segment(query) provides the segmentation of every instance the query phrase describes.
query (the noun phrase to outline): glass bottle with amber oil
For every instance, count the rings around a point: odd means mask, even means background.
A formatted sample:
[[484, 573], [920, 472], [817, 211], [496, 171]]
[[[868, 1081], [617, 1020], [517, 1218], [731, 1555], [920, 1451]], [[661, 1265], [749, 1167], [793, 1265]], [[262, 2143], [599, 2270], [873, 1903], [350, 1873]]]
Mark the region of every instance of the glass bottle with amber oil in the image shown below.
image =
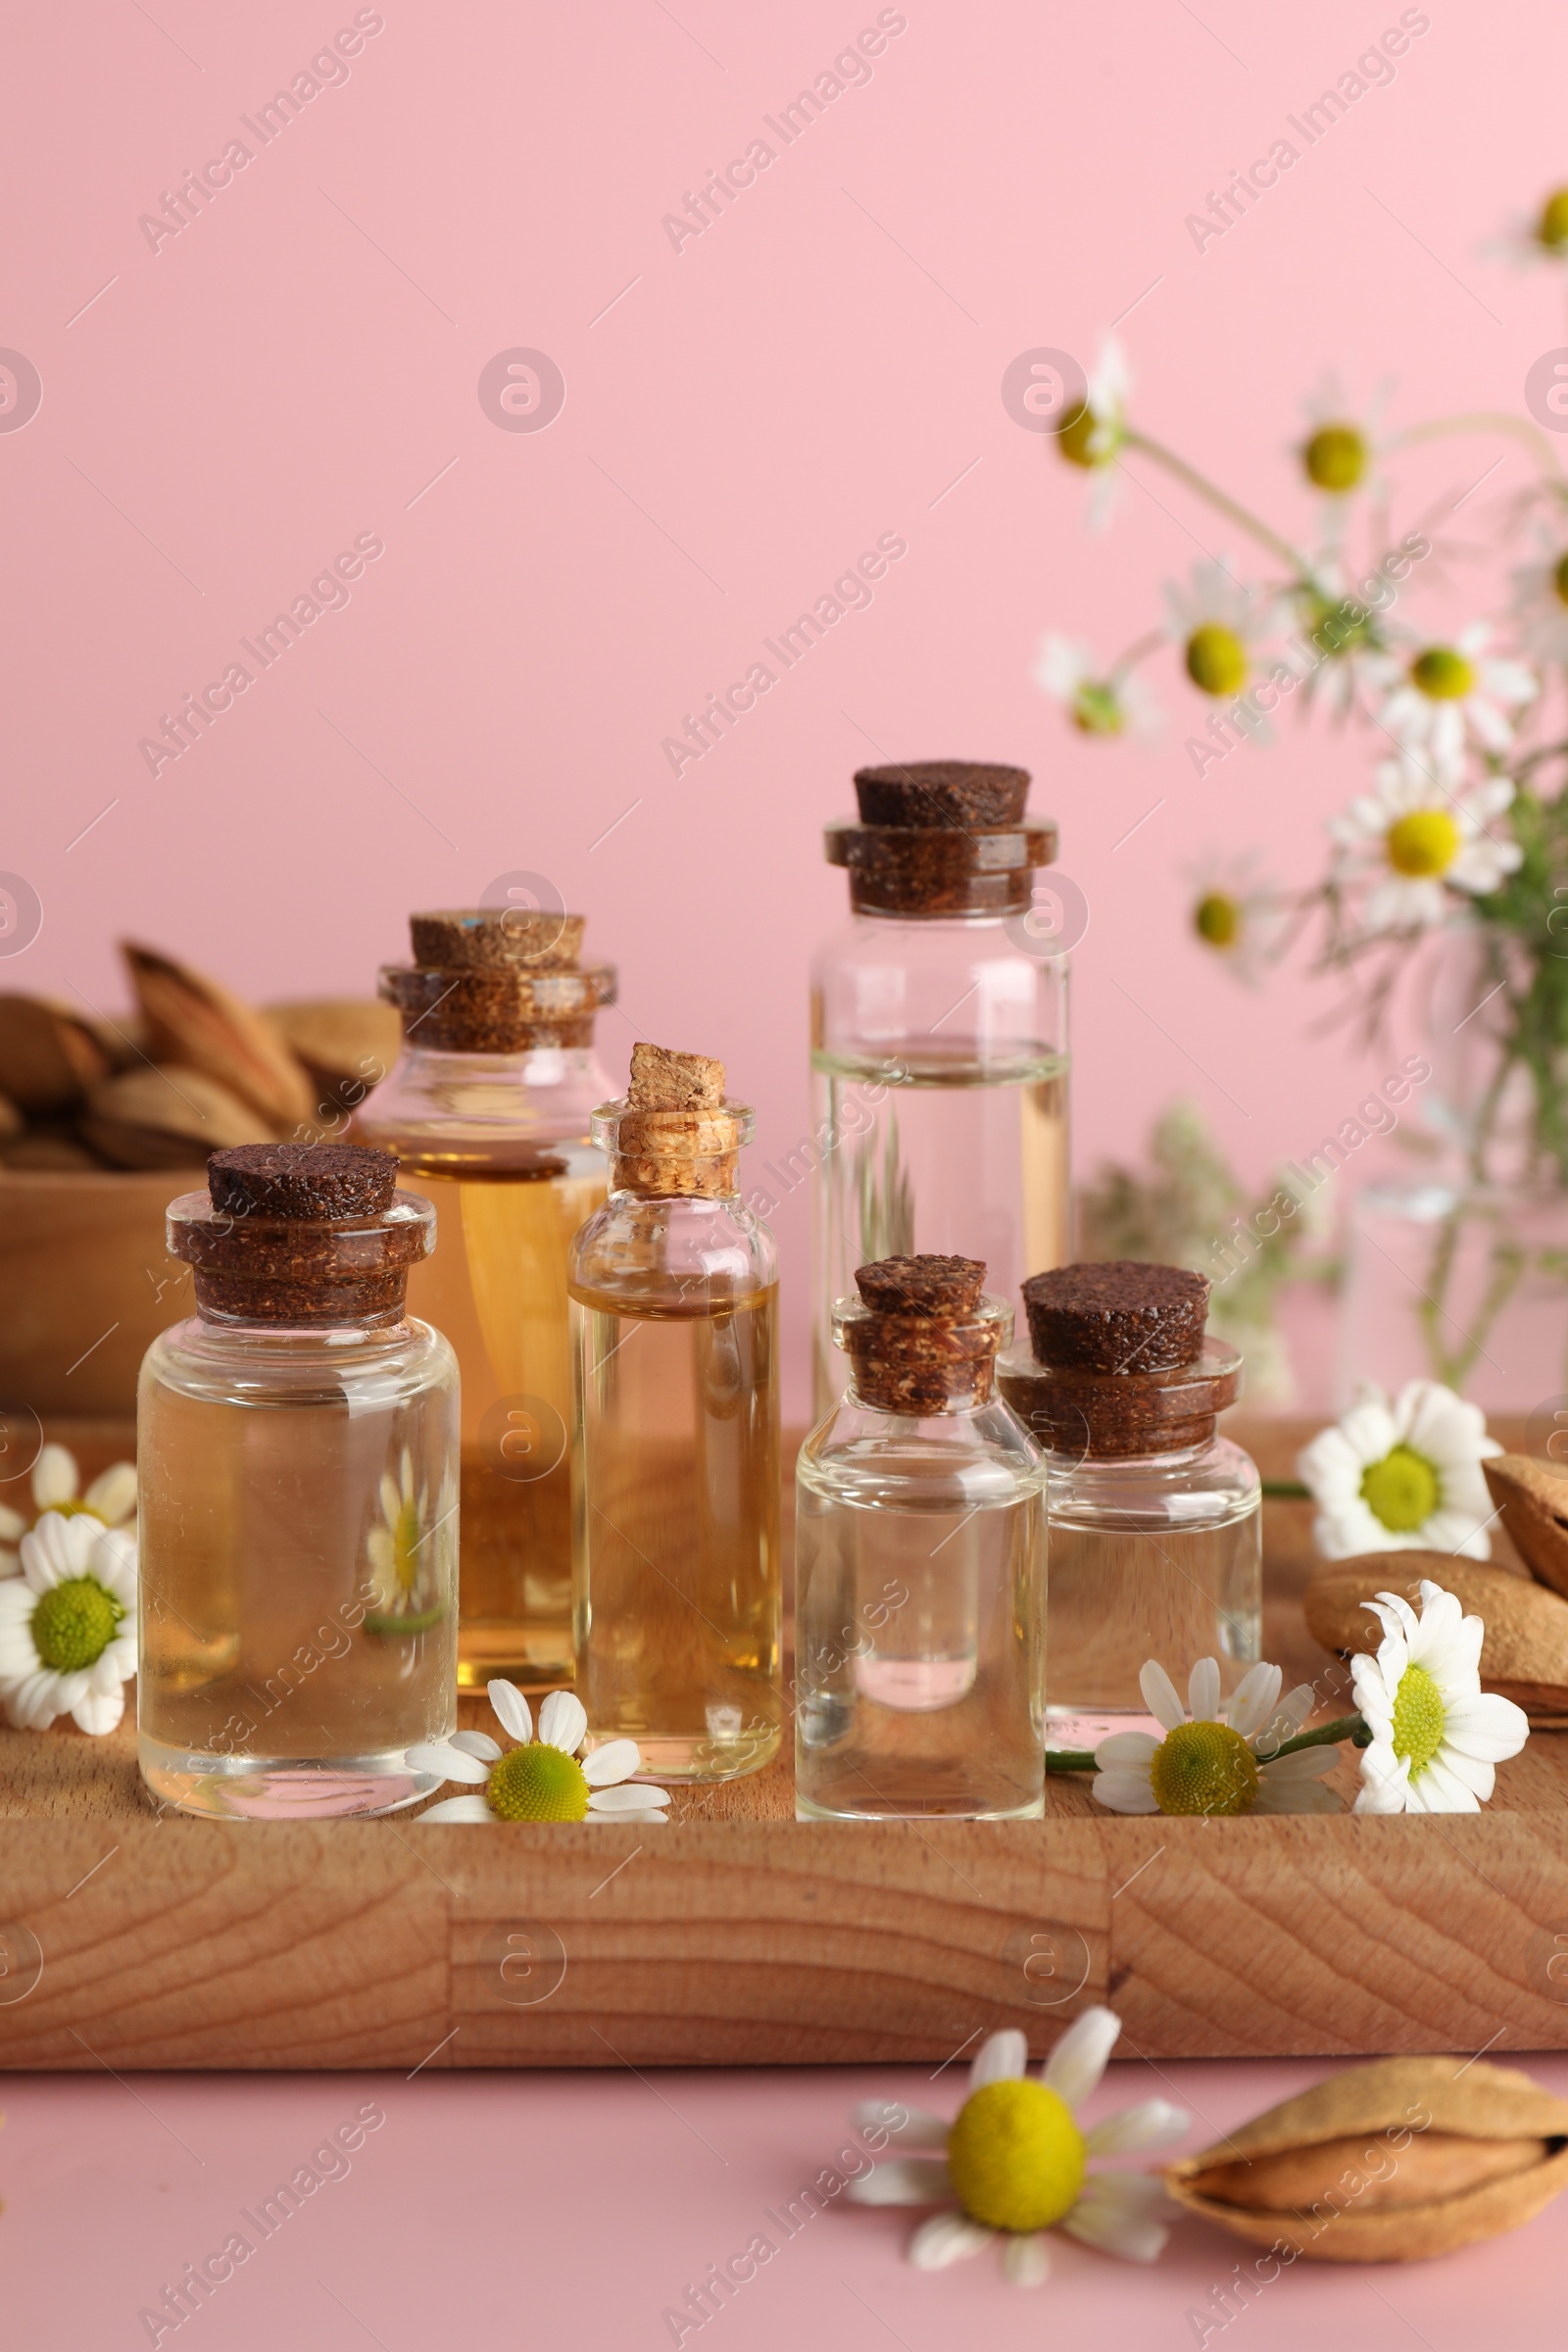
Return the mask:
[[811, 1169], [813, 1382], [816, 1413], [825, 1413], [844, 1389], [847, 1367], [831, 1337], [834, 1302], [853, 1292], [856, 1266], [893, 1253], [975, 1251], [987, 1262], [993, 1292], [1010, 1299], [1028, 1271], [1060, 1263], [1068, 1253], [1067, 926], [1034, 904], [1037, 871], [1055, 856], [1055, 825], [1027, 815], [1028, 771], [975, 762], [928, 761], [860, 770], [855, 778], [859, 812], [826, 828], [827, 859], [848, 869], [852, 915], [815, 957], [811, 987], [812, 1141], [784, 1164], [793, 1182]]
[[403, 1011], [405, 1055], [355, 1122], [355, 1136], [398, 1152], [404, 1179], [438, 1206], [443, 1248], [411, 1278], [410, 1305], [447, 1335], [459, 1356], [463, 1386], [462, 1526], [459, 1679], [468, 1689], [499, 1676], [535, 1690], [572, 1681], [568, 1432], [571, 1410], [565, 1258], [571, 1236], [605, 1198], [605, 1161], [590, 1140], [590, 1114], [611, 1089], [593, 1050], [595, 1010], [615, 999], [613, 968], [579, 963], [584, 918], [509, 908], [416, 914], [411, 918], [415, 965], [383, 969], [380, 990]]
[[406, 1763], [408, 1748], [455, 1729], [458, 1367], [442, 1335], [405, 1313], [407, 1273], [433, 1248], [435, 1218], [427, 1200], [397, 1189], [392, 1155], [357, 1147], [275, 1144], [220, 1151], [209, 1160], [209, 1190], [176, 1198], [168, 1210], [168, 1248], [193, 1267], [197, 1316], [161, 1334], [143, 1361], [138, 1401], [140, 1575], [139, 1764], [156, 1795], [193, 1814], [276, 1820], [394, 1811], [428, 1793], [436, 1783]]
[[594, 1134], [612, 1155], [611, 1196], [574, 1239], [568, 1274], [575, 1372], [572, 1486], [577, 1692], [586, 1709], [590, 1746], [628, 1736], [638, 1741], [645, 1769], [662, 1781], [721, 1781], [760, 1769], [776, 1753], [780, 1736], [779, 1416], [776, 1260], [772, 1236], [737, 1197], [739, 1147], [753, 1135], [753, 1112], [725, 1099], [722, 1063], [639, 1043], [633, 1050], [628, 1096], [594, 1112]]
[[995, 1356], [1011, 1336], [1011, 1307], [983, 1294], [984, 1264], [954, 1255], [893, 1256], [856, 1271], [860, 1299], [838, 1302], [834, 1333], [853, 1369], [849, 1394], [804, 1445], [797, 1466], [796, 1665], [796, 1790], [798, 1818], [1014, 1818], [1043, 1813], [1047, 1543], [1045, 1472], [1040, 1449], [994, 1392]]
[[1214, 1656], [1227, 1696], [1261, 1652], [1260, 1482], [1250, 1456], [1217, 1431], [1216, 1417], [1239, 1394], [1242, 1360], [1233, 1348], [1204, 1335], [1209, 1282], [1199, 1273], [1133, 1260], [1068, 1266], [1033, 1277], [1022, 1287], [1032, 1345], [1002, 1359], [999, 1384], [1013, 1412], [1045, 1446], [1050, 1482], [1051, 1569], [1048, 1709], [1053, 1746], [1093, 1747], [1107, 1730], [1153, 1728], [1138, 1683], [1145, 1661], [1156, 1658], [1181, 1685], [1198, 1658]]

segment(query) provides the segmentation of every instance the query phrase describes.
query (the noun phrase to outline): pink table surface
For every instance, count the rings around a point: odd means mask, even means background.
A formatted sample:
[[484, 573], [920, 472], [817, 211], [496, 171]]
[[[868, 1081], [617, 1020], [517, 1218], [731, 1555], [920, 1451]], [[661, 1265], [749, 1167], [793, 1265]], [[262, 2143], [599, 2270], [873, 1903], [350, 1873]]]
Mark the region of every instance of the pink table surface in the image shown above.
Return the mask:
[[[1157, 2266], [1128, 2266], [1059, 2239], [1051, 2281], [1031, 2293], [1006, 2286], [990, 2255], [938, 2275], [916, 2275], [900, 2258], [906, 2217], [833, 2201], [785, 2240], [774, 2217], [849, 2146], [848, 2108], [868, 2094], [952, 2107], [962, 2094], [959, 2065], [933, 2085], [925, 2069], [475, 2075], [17, 2077], [0, 2085], [0, 2343], [13, 2352], [109, 2352], [152, 2340], [139, 2312], [236, 2230], [260, 2238], [242, 2218], [369, 2102], [386, 2120], [165, 2343], [221, 2352], [351, 2352], [531, 2346], [632, 2352], [676, 2340], [664, 2312], [760, 2231], [780, 2242], [777, 2254], [700, 2331], [704, 2344], [740, 2352], [904, 2345], [906, 2352], [951, 2352], [955, 2344], [1094, 2346], [1094, 2352], [1223, 2343], [1226, 2352], [1314, 2352], [1350, 2334], [1382, 2351], [1473, 2352], [1479, 2339], [1516, 2347], [1561, 2342], [1568, 2199], [1516, 2233], [1430, 2264], [1361, 2268], [1297, 2265], [1224, 2325], [1210, 2299], [1245, 2249], [1185, 2217]], [[1158, 2092], [1194, 2110], [1196, 2146], [1329, 2072], [1320, 2062], [1129, 2063], [1113, 2066], [1090, 2115]], [[1521, 2061], [1558, 2093], [1568, 2093], [1568, 2059]]]

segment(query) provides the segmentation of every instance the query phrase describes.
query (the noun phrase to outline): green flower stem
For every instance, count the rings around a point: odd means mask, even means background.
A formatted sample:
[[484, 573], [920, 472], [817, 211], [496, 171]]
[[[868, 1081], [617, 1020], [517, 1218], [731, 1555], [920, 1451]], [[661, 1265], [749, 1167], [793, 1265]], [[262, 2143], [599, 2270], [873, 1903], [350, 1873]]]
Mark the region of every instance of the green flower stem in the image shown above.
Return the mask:
[[[1306, 1748], [1351, 1740], [1359, 1747], [1369, 1744], [1371, 1735], [1359, 1713], [1334, 1720], [1284, 1741], [1260, 1761], [1266, 1763]], [[1086, 1749], [1048, 1750], [1045, 1759], [1047, 1773], [1097, 1772], [1095, 1751]]]
[[1306, 1500], [1311, 1498], [1311, 1492], [1302, 1482], [1292, 1480], [1265, 1480], [1261, 1481], [1260, 1491], [1264, 1499], [1289, 1500]]
[[1522, 418], [1504, 412], [1482, 412], [1463, 413], [1411, 426], [1393, 436], [1384, 446], [1389, 450], [1410, 447], [1433, 439], [1454, 435], [1495, 431], [1517, 438], [1531, 450], [1545, 472], [1561, 472], [1561, 460], [1546, 434]]
[[1121, 655], [1111, 666], [1109, 678], [1115, 684], [1129, 674], [1140, 662], [1171, 642], [1165, 630], [1154, 630], [1140, 638]]
[[1179, 479], [1183, 484], [1269, 550], [1301, 581], [1311, 578], [1311, 565], [1297, 549], [1173, 452], [1130, 426], [1123, 431], [1123, 447], [1140, 450]]

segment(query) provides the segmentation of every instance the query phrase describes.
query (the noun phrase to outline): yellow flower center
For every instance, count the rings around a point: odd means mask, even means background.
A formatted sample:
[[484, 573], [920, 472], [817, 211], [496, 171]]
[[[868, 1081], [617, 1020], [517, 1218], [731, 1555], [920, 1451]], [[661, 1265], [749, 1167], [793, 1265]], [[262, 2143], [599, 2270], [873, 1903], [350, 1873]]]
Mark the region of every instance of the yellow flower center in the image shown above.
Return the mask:
[[1396, 1758], [1410, 1758], [1410, 1779], [1414, 1782], [1432, 1761], [1443, 1742], [1446, 1725], [1446, 1711], [1440, 1689], [1424, 1669], [1409, 1664], [1402, 1675], [1396, 1693], [1393, 1720], [1393, 1745]]
[[1397, 873], [1412, 878], [1428, 878], [1445, 874], [1458, 854], [1462, 838], [1457, 823], [1446, 810], [1427, 809], [1404, 814], [1390, 827], [1385, 841], [1390, 863]]
[[1061, 2096], [1038, 2081], [1018, 2079], [990, 2083], [969, 2095], [954, 2124], [947, 2142], [948, 2169], [959, 2202], [972, 2219], [993, 2230], [1029, 2233], [1048, 2228], [1067, 2215], [1078, 2197], [1086, 2174], [1086, 2143]]
[[1454, 648], [1433, 647], [1420, 654], [1410, 665], [1411, 681], [1424, 696], [1435, 701], [1462, 700], [1472, 692], [1477, 681], [1473, 664]]
[[47, 1506], [48, 1510], [67, 1518], [83, 1514], [100, 1517], [85, 1501], [78, 1499], [52, 1502]]
[[588, 1813], [589, 1786], [578, 1762], [563, 1751], [542, 1741], [513, 1748], [491, 1771], [486, 1792], [490, 1810], [506, 1821], [580, 1821]]
[[42, 1665], [60, 1674], [80, 1671], [95, 1665], [113, 1639], [123, 1613], [122, 1605], [93, 1577], [81, 1577], [61, 1582], [41, 1594], [29, 1620], [32, 1640]]
[[1214, 697], [1229, 697], [1240, 692], [1248, 677], [1248, 657], [1242, 641], [1232, 629], [1216, 622], [1205, 622], [1197, 628], [1187, 642], [1185, 658], [1189, 677], [1204, 692]]
[[1544, 201], [1538, 222], [1537, 235], [1539, 241], [1548, 252], [1561, 253], [1568, 249], [1568, 188], [1558, 188]]
[[1072, 714], [1073, 725], [1086, 734], [1107, 736], [1119, 734], [1124, 727], [1124, 713], [1113, 687], [1102, 682], [1085, 681], [1076, 691]]
[[1377, 1520], [1391, 1534], [1410, 1534], [1422, 1527], [1438, 1508], [1442, 1498], [1442, 1481], [1435, 1464], [1403, 1444], [1396, 1446], [1387, 1456], [1365, 1468], [1360, 1485], [1360, 1494]]
[[1568, 606], [1568, 553], [1565, 553], [1558, 561], [1552, 571], [1552, 582], [1557, 601]]
[[1241, 935], [1244, 920], [1242, 907], [1234, 898], [1220, 892], [1210, 892], [1200, 899], [1193, 914], [1193, 925], [1199, 937], [1211, 947], [1222, 950], [1234, 946]]
[[1120, 427], [1112, 417], [1100, 417], [1087, 403], [1057, 428], [1056, 438], [1058, 449], [1064, 460], [1080, 467], [1092, 468], [1108, 463], [1120, 445], [1122, 435]]
[[1368, 453], [1364, 437], [1354, 425], [1331, 422], [1313, 433], [1302, 450], [1302, 464], [1309, 480], [1321, 490], [1342, 494], [1355, 488], [1364, 476]]
[[1255, 1801], [1260, 1782], [1256, 1758], [1245, 1740], [1226, 1726], [1205, 1721], [1180, 1725], [1166, 1736], [1151, 1762], [1151, 1785], [1160, 1811], [1170, 1815], [1231, 1816], [1249, 1811]]

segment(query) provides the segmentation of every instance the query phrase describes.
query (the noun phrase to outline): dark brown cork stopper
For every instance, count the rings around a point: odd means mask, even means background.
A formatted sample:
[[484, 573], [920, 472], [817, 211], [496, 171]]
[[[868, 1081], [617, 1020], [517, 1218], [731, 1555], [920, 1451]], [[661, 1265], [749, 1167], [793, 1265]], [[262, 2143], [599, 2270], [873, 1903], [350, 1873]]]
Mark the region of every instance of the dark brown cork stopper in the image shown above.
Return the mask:
[[1001, 1360], [997, 1376], [1004, 1402], [1047, 1450], [1080, 1459], [1124, 1458], [1167, 1453], [1204, 1444], [1213, 1436], [1217, 1415], [1238, 1399], [1243, 1360], [1234, 1348], [1214, 1338], [1204, 1338], [1191, 1362], [1155, 1373], [1110, 1373], [1044, 1366], [1020, 1351]]
[[1207, 1277], [1186, 1269], [1133, 1260], [1069, 1265], [1031, 1277], [1022, 1287], [1034, 1357], [1046, 1367], [1116, 1374], [1152, 1373], [1186, 1365], [1200, 1352], [1210, 1293]]
[[315, 1221], [378, 1215], [392, 1205], [398, 1167], [397, 1155], [374, 1148], [345, 1144], [270, 1143], [232, 1148], [211, 1154], [208, 1165], [210, 1195], [215, 1208], [238, 1216], [258, 1215], [270, 1219]]
[[1022, 820], [1031, 779], [1028, 771], [1013, 766], [953, 760], [935, 760], [861, 768], [854, 777], [861, 822], [867, 825], [914, 828], [941, 826], [976, 829], [1014, 826]]
[[1004, 1336], [1006, 1310], [983, 1297], [984, 1264], [964, 1258], [930, 1254], [889, 1257], [856, 1271], [862, 1303], [861, 1311], [836, 1318], [836, 1327], [854, 1366], [855, 1393], [860, 1401], [885, 1411], [911, 1416], [934, 1414], [955, 1403], [978, 1405], [992, 1395], [996, 1354]]
[[616, 974], [611, 965], [568, 970], [500, 963], [492, 966], [382, 966], [378, 993], [402, 1012], [406, 1045], [416, 1050], [507, 1054], [547, 1046], [580, 1046], [592, 1044], [596, 1009], [616, 1000]]
[[826, 860], [850, 870], [852, 907], [859, 911], [913, 915], [1023, 911], [1032, 904], [1034, 870], [1052, 862], [1057, 851], [1057, 828], [1048, 819], [1028, 819], [990, 829], [973, 827], [942, 814], [939, 803], [921, 823], [908, 820], [880, 824], [841, 818], [824, 829]]
[[855, 1277], [862, 1301], [876, 1313], [946, 1318], [973, 1314], [982, 1297], [986, 1269], [984, 1263], [957, 1256], [929, 1253], [917, 1255], [897, 1255], [860, 1267]]
[[481, 968], [575, 969], [579, 958], [586, 918], [580, 915], [506, 907], [414, 912], [410, 917], [413, 961], [417, 967]]

